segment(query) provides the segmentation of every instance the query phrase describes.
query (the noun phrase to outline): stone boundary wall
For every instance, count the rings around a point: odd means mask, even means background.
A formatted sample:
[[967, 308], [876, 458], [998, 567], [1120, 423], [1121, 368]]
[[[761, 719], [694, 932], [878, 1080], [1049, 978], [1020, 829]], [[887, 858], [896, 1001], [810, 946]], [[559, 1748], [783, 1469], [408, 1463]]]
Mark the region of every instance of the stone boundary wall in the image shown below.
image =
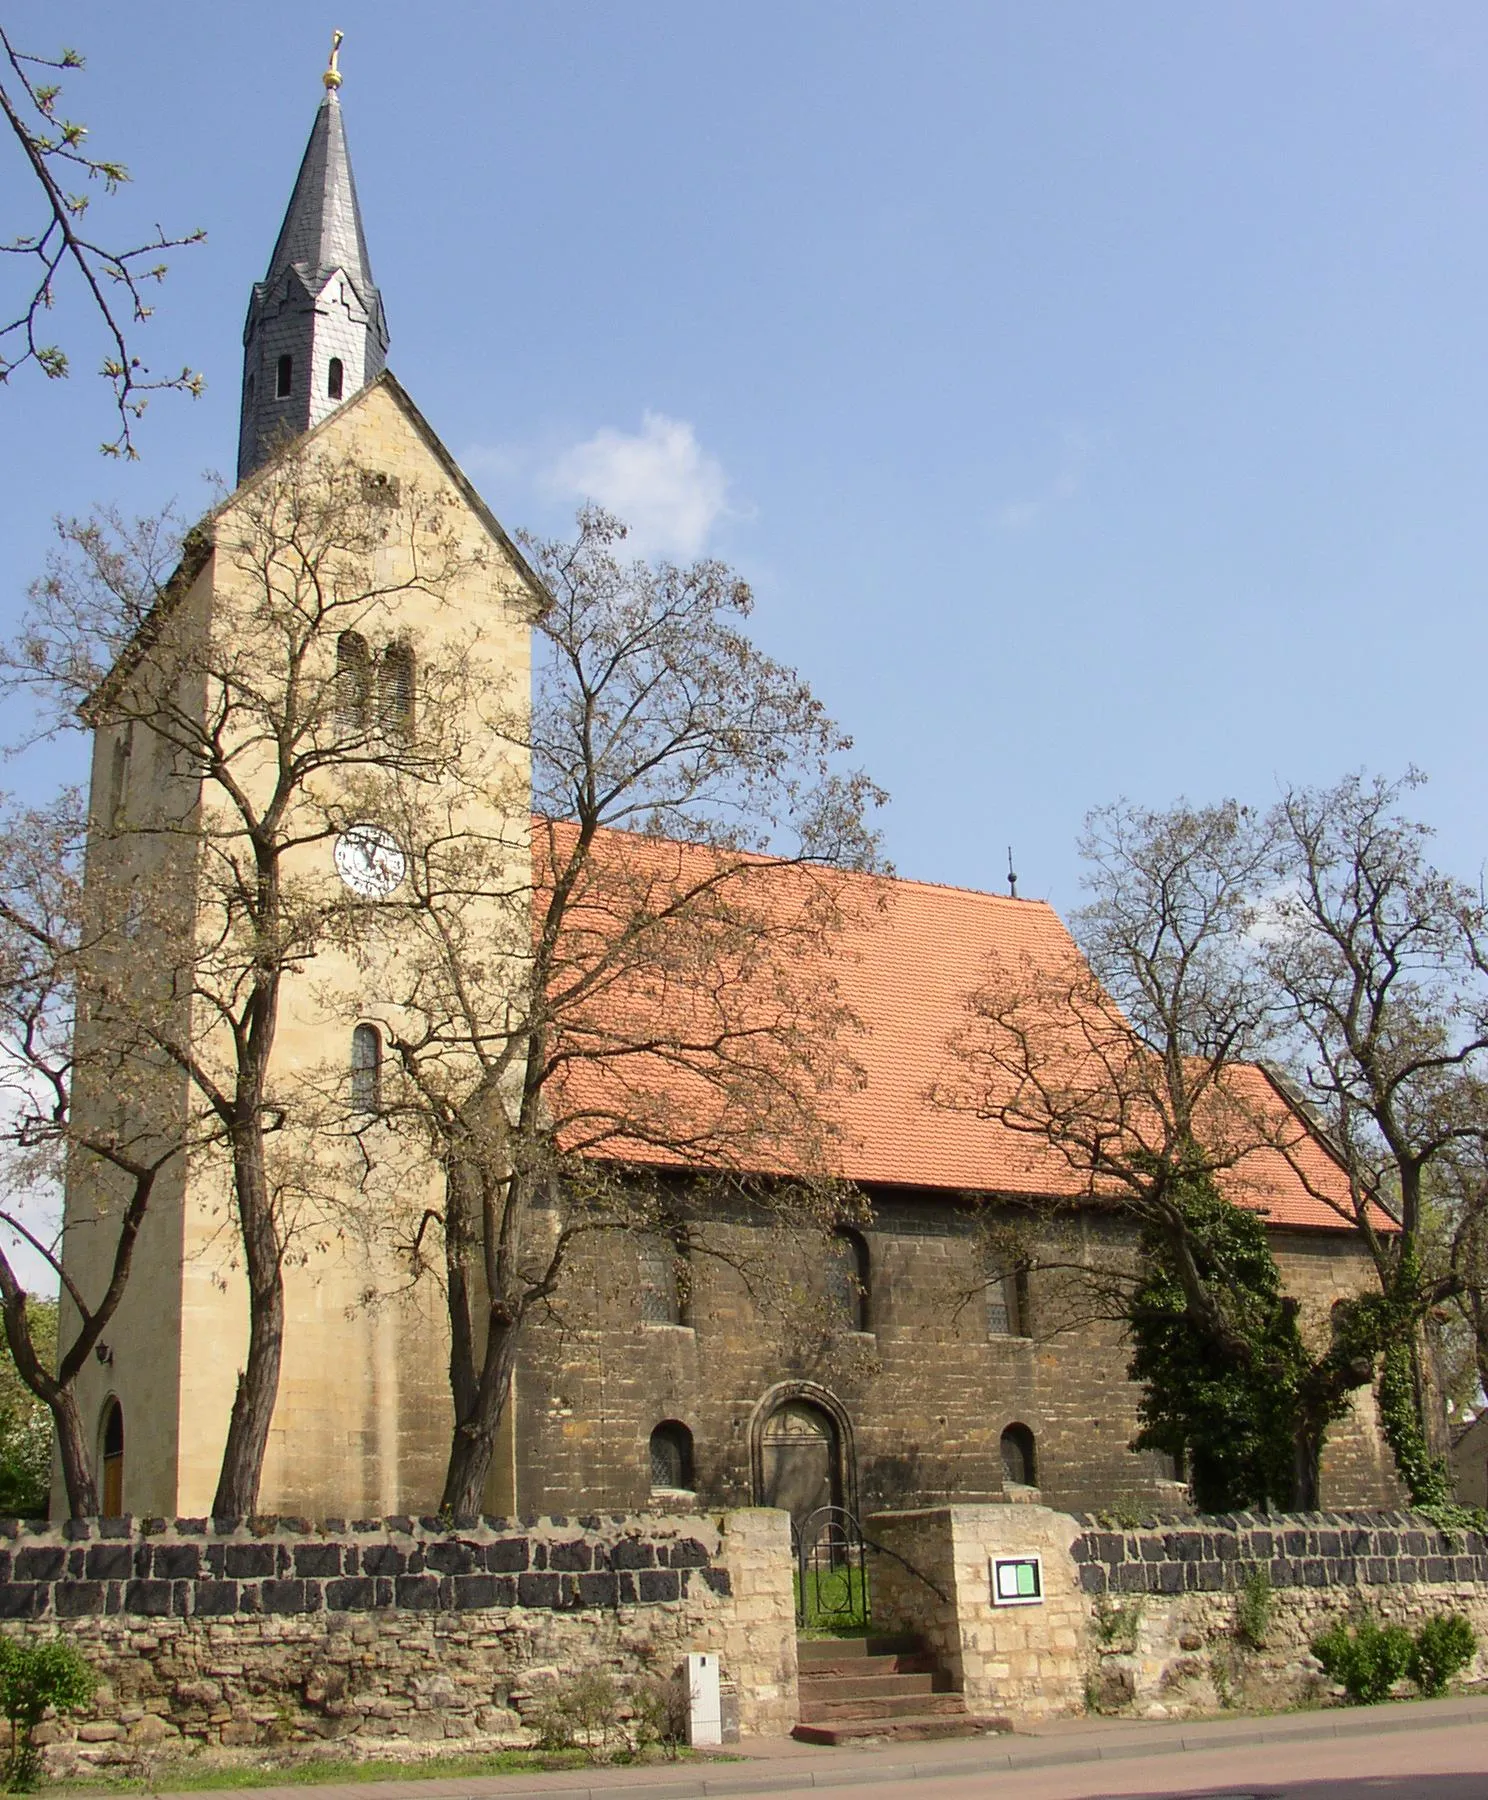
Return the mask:
[[[1115, 1527], [1106, 1514], [1072, 1517], [1041, 1506], [995, 1505], [876, 1515], [867, 1522], [867, 1535], [892, 1553], [871, 1558], [874, 1617], [890, 1629], [920, 1630], [960, 1683], [973, 1713], [1027, 1715], [1089, 1711], [1160, 1718], [1207, 1715], [1236, 1707], [1275, 1709], [1328, 1699], [1331, 1689], [1309, 1646], [1331, 1623], [1369, 1616], [1414, 1630], [1437, 1613], [1465, 1615], [1478, 1635], [1479, 1652], [1466, 1680], [1488, 1681], [1488, 1539], [1476, 1532], [1444, 1533], [1423, 1517], [1393, 1512], [1175, 1518], [1131, 1529]], [[1000, 1607], [991, 1602], [992, 1557], [1039, 1554], [1046, 1596], [1039, 1606]], [[1258, 1645], [1240, 1631], [1244, 1584], [1259, 1571], [1270, 1582], [1268, 1617]]]
[[1249, 1514], [1183, 1519], [1128, 1530], [1110, 1527], [1099, 1514], [1076, 1517], [1082, 1531], [1071, 1546], [1084, 1593], [1171, 1595], [1232, 1590], [1250, 1571], [1263, 1568], [1274, 1588], [1387, 1587], [1450, 1583], [1488, 1583], [1488, 1539], [1474, 1531], [1445, 1534], [1429, 1521], [1407, 1513], [1363, 1512], [1292, 1515], [1272, 1518]]
[[0, 1535], [12, 1539], [0, 1552], [0, 1619], [30, 1619], [128, 1615], [151, 1618], [400, 1610], [445, 1612], [515, 1607], [557, 1609], [654, 1605], [687, 1599], [694, 1583], [727, 1599], [732, 1575], [699, 1537], [646, 1520], [590, 1515], [581, 1520], [531, 1519], [515, 1529], [504, 1519], [482, 1520], [463, 1529], [407, 1518], [313, 1525], [274, 1517], [234, 1526], [198, 1519], [69, 1521], [58, 1533], [0, 1521]]
[[357, 1753], [515, 1747], [533, 1741], [527, 1718], [555, 1681], [596, 1665], [621, 1678], [671, 1679], [688, 1651], [714, 1651], [745, 1735], [787, 1733], [796, 1720], [796, 1645], [788, 1514], [770, 1509], [745, 1509], [720, 1515], [617, 1515], [467, 1522], [459, 1527], [405, 1517], [318, 1525], [278, 1517], [237, 1523], [189, 1519], [68, 1522], [61, 1530], [0, 1523], [0, 1630], [34, 1639], [65, 1635], [88, 1657], [103, 1681], [92, 1709], [46, 1726], [49, 1770], [60, 1775], [192, 1750], [218, 1756], [337, 1743]]

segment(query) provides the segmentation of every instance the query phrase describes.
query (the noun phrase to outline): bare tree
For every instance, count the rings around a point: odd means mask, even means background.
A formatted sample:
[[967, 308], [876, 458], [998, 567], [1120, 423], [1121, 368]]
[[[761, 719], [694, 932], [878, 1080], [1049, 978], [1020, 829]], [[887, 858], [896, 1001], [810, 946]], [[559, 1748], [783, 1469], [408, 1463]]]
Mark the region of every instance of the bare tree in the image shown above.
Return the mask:
[[[1082, 843], [1090, 900], [1073, 921], [1078, 944], [1061, 963], [996, 963], [975, 995], [936, 1096], [944, 1105], [973, 1111], [1049, 1147], [1054, 1207], [1076, 1201], [1136, 1222], [1173, 1270], [1190, 1327], [1216, 1355], [1293, 1396], [1294, 1481], [1304, 1504], [1313, 1503], [1324, 1432], [1347, 1392], [1369, 1380], [1373, 1365], [1337, 1336], [1298, 1366], [1294, 1302], [1285, 1319], [1256, 1318], [1211, 1229], [1206, 1196], [1217, 1190], [1265, 1206], [1293, 1164], [1337, 1204], [1348, 1188], [1309, 1126], [1255, 1061], [1274, 1044], [1283, 1008], [1257, 948], [1263, 897], [1275, 885], [1276, 841], [1272, 824], [1233, 802], [1202, 808], [1182, 803], [1163, 813], [1118, 804], [1091, 814]], [[1132, 1291], [1129, 1265], [1089, 1268], [1087, 1280], [1106, 1301]]]
[[[122, 933], [125, 920], [83, 900], [83, 862], [87, 822], [82, 797], [69, 789], [50, 808], [10, 808], [0, 819], [0, 1096], [4, 1122], [0, 1225], [11, 1242], [0, 1245], [0, 1302], [7, 1342], [20, 1379], [51, 1413], [70, 1513], [77, 1518], [100, 1511], [88, 1440], [77, 1406], [75, 1381], [119, 1309], [131, 1272], [137, 1240], [162, 1173], [190, 1147], [190, 1127], [164, 1139], [125, 1098], [160, 1080], [160, 1060], [141, 1039], [78, 1026], [78, 1010], [104, 1011], [109, 967], [134, 947]], [[62, 1181], [67, 1163], [92, 1200], [74, 1221], [74, 1230], [105, 1240], [91, 1246], [96, 1285], [76, 1277], [63, 1256], [58, 1227]], [[67, 1298], [54, 1367], [40, 1340], [53, 1329], [50, 1318], [37, 1319], [37, 1297], [23, 1282], [17, 1245], [48, 1270]], [[80, 1122], [73, 1104], [80, 1077], [117, 1095], [119, 1103]]]
[[850, 1203], [835, 1184], [830, 1095], [858, 1075], [851, 1056], [853, 1021], [832, 980], [831, 953], [853, 905], [841, 872], [872, 868], [877, 848], [864, 814], [880, 797], [865, 777], [835, 772], [847, 743], [797, 674], [766, 657], [741, 631], [752, 602], [744, 584], [719, 562], [653, 566], [622, 560], [623, 526], [593, 509], [581, 514], [576, 541], [524, 544], [548, 596], [535, 625], [538, 662], [531, 727], [532, 850], [505, 832], [449, 823], [449, 797], [401, 782], [394, 834], [411, 849], [410, 900], [356, 931], [388, 997], [389, 1072], [380, 1122], [430, 1145], [446, 1176], [443, 1212], [414, 1228], [441, 1230], [455, 1426], [442, 1503], [454, 1515], [478, 1513], [524, 1328], [552, 1304], [579, 1243], [598, 1234], [686, 1235], [693, 1250], [711, 1254], [705, 1214], [724, 1197], [765, 1234], [826, 1231]]
[[1300, 1088], [1326, 1125], [1328, 1142], [1349, 1178], [1344, 1194], [1320, 1188], [1307, 1166], [1295, 1164], [1304, 1183], [1356, 1230], [1378, 1275], [1382, 1421], [1402, 1474], [1418, 1503], [1448, 1498], [1443, 1415], [1423, 1327], [1442, 1304], [1457, 1300], [1473, 1315], [1482, 1311], [1483, 1168], [1488, 1136], [1488, 967], [1485, 963], [1485, 908], [1480, 894], [1435, 868], [1428, 858], [1429, 830], [1402, 809], [1423, 778], [1413, 770], [1399, 781], [1353, 774], [1330, 788], [1289, 790], [1272, 815], [1284, 878], [1269, 907], [1266, 971], [1287, 1014], [1289, 1064]]
[[18, 312], [0, 322], [0, 383], [30, 363], [50, 379], [66, 378], [71, 366], [65, 350], [41, 336], [43, 320], [70, 283], [101, 325], [108, 348], [100, 371], [112, 386], [119, 424], [116, 436], [101, 446], [105, 453], [135, 458], [133, 431], [153, 391], [180, 390], [197, 396], [203, 389], [202, 377], [186, 367], [176, 376], [153, 378], [135, 351], [136, 331], [152, 316], [146, 287], [163, 279], [168, 269], [160, 254], [205, 240], [203, 231], [172, 239], [157, 228], [153, 238], [133, 247], [108, 247], [91, 235], [86, 219], [91, 199], [85, 185], [98, 183], [111, 196], [130, 178], [122, 163], [94, 156], [86, 147], [87, 127], [59, 114], [61, 86], [52, 75], [84, 69], [83, 58], [71, 48], [49, 58], [22, 51], [0, 26], [0, 48], [6, 68], [0, 79], [0, 108], [18, 147], [40, 214], [39, 227], [0, 246], [24, 271]]
[[[166, 582], [171, 534], [156, 521], [129, 532], [115, 518], [62, 526], [63, 552], [33, 592], [32, 612], [8, 658], [10, 684], [48, 706], [54, 730], [85, 721], [102, 739], [108, 791], [95, 793], [89, 897], [127, 919], [135, 955], [102, 990], [105, 1039], [143, 1042], [181, 1078], [174, 1128], [153, 1122], [168, 1138], [195, 1109], [206, 1116], [246, 1274], [249, 1331], [213, 1511], [235, 1517], [254, 1511], [278, 1385], [285, 1326], [284, 1267], [294, 1242], [319, 1229], [345, 1171], [325, 1165], [316, 1082], [275, 1049], [287, 997], [340, 927], [348, 895], [331, 871], [331, 843], [362, 824], [382, 784], [395, 777], [432, 785], [466, 753], [478, 624], [459, 617], [450, 596], [473, 562], [448, 503], [406, 483], [395, 499], [358, 467], [324, 452], [286, 456], [187, 535], [178, 567]], [[412, 599], [424, 616], [449, 623], [440, 655], [419, 659], [420, 636], [405, 616]], [[74, 1114], [90, 1118], [105, 1100], [94, 1085]], [[419, 730], [407, 729], [418, 665]]]

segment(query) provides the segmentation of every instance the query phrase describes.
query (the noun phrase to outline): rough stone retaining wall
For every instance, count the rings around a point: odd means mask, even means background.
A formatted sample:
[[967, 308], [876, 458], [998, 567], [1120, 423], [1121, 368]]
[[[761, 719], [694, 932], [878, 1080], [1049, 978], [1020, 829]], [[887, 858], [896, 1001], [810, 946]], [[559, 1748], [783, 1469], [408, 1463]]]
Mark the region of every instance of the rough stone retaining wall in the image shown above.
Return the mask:
[[654, 1515], [483, 1521], [458, 1529], [406, 1518], [323, 1525], [274, 1518], [230, 1526], [201, 1520], [71, 1522], [59, 1532], [0, 1524], [0, 1613], [10, 1634], [71, 1637], [99, 1672], [104, 1683], [92, 1712], [45, 1727], [51, 1769], [134, 1761], [144, 1752], [354, 1740], [356, 1749], [496, 1747], [530, 1742], [522, 1715], [554, 1679], [598, 1664], [617, 1674], [671, 1677], [688, 1650], [715, 1650], [745, 1733], [786, 1733], [796, 1719], [796, 1656], [788, 1516], [767, 1508], [708, 1517]]
[[[1183, 1716], [1235, 1705], [1281, 1707], [1324, 1697], [1329, 1686], [1308, 1645], [1337, 1619], [1349, 1624], [1366, 1615], [1413, 1630], [1436, 1613], [1466, 1615], [1479, 1635], [1480, 1650], [1468, 1680], [1488, 1676], [1488, 1540], [1475, 1531], [1445, 1534], [1429, 1521], [1407, 1513], [1363, 1512], [1265, 1517], [1250, 1514], [1178, 1521], [1131, 1530], [1115, 1529], [1099, 1515], [1083, 1517], [1072, 1550], [1082, 1588], [1093, 1606], [1089, 1701], [1103, 1711], [1134, 1710], [1148, 1717]], [[1240, 1596], [1247, 1578], [1263, 1571], [1272, 1588], [1269, 1624], [1258, 1647], [1239, 1634]]]
[[[1308, 1645], [1335, 1620], [1353, 1621], [1367, 1614], [1414, 1629], [1435, 1613], [1461, 1612], [1478, 1632], [1481, 1649], [1467, 1679], [1488, 1679], [1488, 1539], [1473, 1531], [1447, 1535], [1424, 1519], [1403, 1512], [1192, 1518], [1122, 1530], [1101, 1514], [1073, 1517], [1039, 1506], [988, 1506], [876, 1515], [866, 1530], [883, 1548], [870, 1556], [875, 1620], [890, 1629], [920, 1629], [962, 1683], [969, 1709], [977, 1713], [1132, 1712], [1152, 1717], [1197, 1715], [1239, 1705], [1277, 1707], [1325, 1697], [1330, 1689]], [[1046, 1596], [1041, 1606], [999, 1607], [991, 1604], [990, 1563], [993, 1555], [1040, 1555]], [[1259, 1570], [1271, 1584], [1269, 1620], [1260, 1646], [1246, 1642], [1239, 1629], [1243, 1586]]]

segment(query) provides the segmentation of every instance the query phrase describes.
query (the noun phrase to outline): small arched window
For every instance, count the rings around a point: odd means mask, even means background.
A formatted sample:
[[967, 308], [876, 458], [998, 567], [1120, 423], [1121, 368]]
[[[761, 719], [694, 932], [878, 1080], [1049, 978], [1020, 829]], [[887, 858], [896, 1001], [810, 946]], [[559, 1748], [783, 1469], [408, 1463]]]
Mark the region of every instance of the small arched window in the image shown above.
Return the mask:
[[327, 397], [336, 400], [342, 399], [344, 386], [344, 367], [342, 359], [334, 357], [329, 360], [327, 376]]
[[407, 644], [393, 642], [384, 649], [379, 668], [379, 708], [383, 730], [405, 737], [411, 736], [414, 717], [415, 668], [413, 652]]
[[338, 724], [342, 730], [350, 732], [366, 728], [372, 676], [370, 653], [366, 639], [358, 632], [349, 629], [337, 637], [336, 703]]
[[866, 1240], [857, 1231], [841, 1230], [834, 1234], [829, 1244], [826, 1273], [828, 1296], [835, 1316], [843, 1329], [866, 1333], [870, 1328], [870, 1256]]
[[650, 1463], [651, 1487], [653, 1491], [692, 1491], [694, 1486], [692, 1433], [685, 1425], [673, 1420], [660, 1423], [650, 1435]]
[[351, 1052], [351, 1097], [353, 1109], [358, 1113], [369, 1114], [379, 1112], [381, 1104], [382, 1041], [378, 1027], [368, 1023], [360, 1023], [353, 1030]]
[[116, 1518], [124, 1514], [123, 1487], [124, 1465], [124, 1426], [122, 1409], [117, 1399], [112, 1398], [106, 1403], [101, 1430], [101, 1491], [100, 1502], [104, 1516]]
[[293, 355], [285, 354], [278, 357], [276, 375], [276, 397], [280, 399], [290, 397], [293, 385]]
[[1012, 1423], [1002, 1431], [1000, 1442], [1004, 1484], [1031, 1487], [1037, 1486], [1037, 1467], [1034, 1435], [1023, 1423]]

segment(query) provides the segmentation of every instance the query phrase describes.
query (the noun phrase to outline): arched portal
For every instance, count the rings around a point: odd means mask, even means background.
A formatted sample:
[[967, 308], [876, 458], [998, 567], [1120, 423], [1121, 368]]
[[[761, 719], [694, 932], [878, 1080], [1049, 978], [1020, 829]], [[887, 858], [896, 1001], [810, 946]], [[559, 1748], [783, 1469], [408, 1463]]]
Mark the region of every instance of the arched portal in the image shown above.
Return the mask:
[[850, 1423], [840, 1405], [825, 1390], [806, 1383], [785, 1385], [766, 1395], [756, 1410], [752, 1440], [755, 1503], [787, 1509], [798, 1526], [824, 1506], [854, 1508], [856, 1500]]

